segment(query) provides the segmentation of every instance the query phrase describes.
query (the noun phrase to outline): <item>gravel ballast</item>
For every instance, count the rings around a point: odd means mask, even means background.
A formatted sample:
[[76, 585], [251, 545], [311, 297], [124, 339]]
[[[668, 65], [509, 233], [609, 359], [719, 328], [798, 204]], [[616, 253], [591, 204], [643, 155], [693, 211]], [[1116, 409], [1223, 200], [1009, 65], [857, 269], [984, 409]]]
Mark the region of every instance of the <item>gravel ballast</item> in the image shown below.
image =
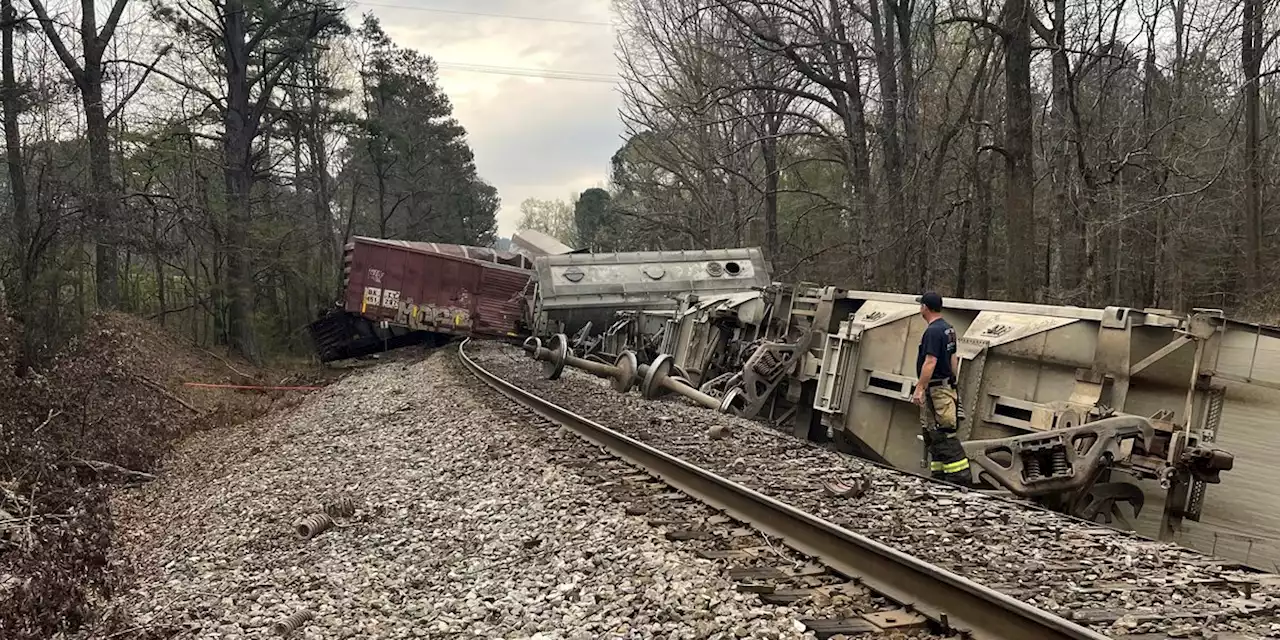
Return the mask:
[[[761, 606], [755, 595], [736, 591], [717, 565], [668, 540], [642, 517], [629, 516], [608, 494], [549, 461], [545, 449], [528, 442], [528, 428], [481, 398], [488, 391], [460, 370], [451, 351], [439, 351], [423, 362], [382, 365], [353, 375], [313, 395], [289, 413], [192, 436], [172, 455], [160, 480], [116, 497], [116, 563], [133, 572], [134, 586], [117, 597], [114, 607], [135, 620], [137, 634], [229, 639], [271, 637], [271, 625], [305, 609], [315, 615], [290, 637], [315, 638], [501, 637], [506, 638], [808, 638], [794, 613], [784, 607]], [[353, 498], [356, 515], [336, 518], [337, 526], [307, 541], [294, 534], [294, 522], [345, 496]]]
[[[605, 381], [567, 367], [560, 381], [545, 380], [539, 365], [515, 346], [477, 343], [466, 348], [477, 362], [518, 385], [582, 415], [802, 509], [1044, 609], [1052, 611], [1113, 636], [1255, 638], [1280, 637], [1280, 589], [1277, 577], [1237, 571], [1222, 561], [1171, 543], [1156, 542], [1006, 500], [933, 482], [917, 476], [881, 467], [795, 438], [761, 424], [710, 411], [679, 398], [647, 401], [634, 392], [619, 395]], [[850, 481], [870, 480], [870, 490], [858, 497], [835, 497], [823, 491], [823, 481]], [[728, 425], [732, 434], [719, 440], [708, 436], [709, 426]]]

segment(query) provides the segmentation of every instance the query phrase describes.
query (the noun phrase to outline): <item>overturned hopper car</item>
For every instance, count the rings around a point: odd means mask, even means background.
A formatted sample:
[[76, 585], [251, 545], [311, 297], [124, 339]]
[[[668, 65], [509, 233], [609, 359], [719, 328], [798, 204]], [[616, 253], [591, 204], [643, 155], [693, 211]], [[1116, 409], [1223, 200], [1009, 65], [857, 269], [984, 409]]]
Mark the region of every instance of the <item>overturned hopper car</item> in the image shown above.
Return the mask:
[[[973, 482], [1071, 515], [1263, 565], [1280, 561], [1280, 498], [1275, 497], [1275, 462], [1280, 442], [1274, 435], [1274, 417], [1280, 414], [1280, 328], [1229, 320], [1221, 310], [1195, 309], [1188, 313], [1122, 307], [1086, 308], [947, 298], [942, 313], [959, 335], [958, 386], [967, 418], [960, 424]], [[781, 283], [763, 291], [685, 296], [676, 310], [667, 314], [657, 355], [646, 368], [630, 350], [601, 349], [591, 356], [599, 362], [614, 362], [615, 389], [638, 387], [647, 398], [674, 392], [705, 406], [790, 427], [795, 436], [834, 443], [835, 448], [904, 470], [930, 474], [918, 407], [913, 404], [916, 348], [925, 326], [916, 296]], [[536, 358], [561, 352], [542, 348]]]
[[534, 274], [530, 260], [526, 256], [482, 247], [355, 237], [344, 249], [344, 291], [338, 307], [309, 327], [319, 360], [329, 362], [419, 343], [441, 344], [453, 336], [514, 337], [524, 334], [524, 296]]
[[771, 284], [769, 264], [759, 248], [732, 248], [728, 249], [605, 253], [574, 253], [538, 256], [535, 260], [537, 280], [530, 324], [534, 334], [544, 336], [562, 333], [574, 336], [575, 349], [591, 344], [618, 351], [624, 343], [636, 348], [637, 335], [657, 333], [686, 296], [719, 296], [758, 292]]

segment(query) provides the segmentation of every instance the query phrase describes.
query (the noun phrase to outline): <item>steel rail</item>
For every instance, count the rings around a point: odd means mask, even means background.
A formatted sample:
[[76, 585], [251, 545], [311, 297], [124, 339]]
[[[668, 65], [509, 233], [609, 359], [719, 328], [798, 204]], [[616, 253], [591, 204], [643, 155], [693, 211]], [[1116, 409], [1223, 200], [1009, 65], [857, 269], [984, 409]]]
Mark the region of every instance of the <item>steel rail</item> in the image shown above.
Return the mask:
[[515, 402], [660, 478], [663, 482], [767, 534], [783, 539], [789, 547], [815, 558], [837, 572], [862, 582], [869, 588], [945, 626], [980, 640], [1105, 640], [1109, 637], [1013, 598], [781, 502], [626, 436], [522, 389], [481, 367], [466, 354], [467, 340], [459, 346], [460, 361], [476, 377]]

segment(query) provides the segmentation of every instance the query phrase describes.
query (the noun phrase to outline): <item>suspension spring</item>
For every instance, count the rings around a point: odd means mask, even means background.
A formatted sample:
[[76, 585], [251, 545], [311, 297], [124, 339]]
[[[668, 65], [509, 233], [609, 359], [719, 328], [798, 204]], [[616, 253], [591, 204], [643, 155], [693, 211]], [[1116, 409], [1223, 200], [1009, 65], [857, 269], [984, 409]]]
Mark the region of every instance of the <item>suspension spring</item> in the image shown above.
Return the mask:
[[324, 505], [324, 509], [325, 513], [332, 517], [337, 518], [339, 517], [348, 518], [354, 515], [356, 507], [352, 498], [347, 495], [334, 501], [328, 503]]
[[300, 611], [296, 612], [284, 619], [276, 622], [272, 627], [273, 632], [279, 635], [286, 635], [300, 628], [304, 623], [314, 619], [314, 614], [310, 611], [305, 609]]
[[1040, 463], [1039, 457], [1033, 454], [1026, 457], [1025, 462], [1025, 470], [1027, 479], [1032, 480], [1041, 478]]
[[298, 536], [304, 539], [309, 539], [314, 537], [335, 526], [335, 522], [328, 514], [322, 513], [315, 513], [299, 521], [295, 525], [295, 530]]
[[776, 356], [773, 352], [766, 350], [762, 350], [757, 361], [753, 364], [752, 368], [757, 374], [766, 377], [772, 377], [774, 370], [780, 363]]
[[1056, 477], [1066, 476], [1071, 468], [1067, 458], [1067, 454], [1065, 448], [1058, 448], [1053, 450], [1052, 455], [1052, 474]]

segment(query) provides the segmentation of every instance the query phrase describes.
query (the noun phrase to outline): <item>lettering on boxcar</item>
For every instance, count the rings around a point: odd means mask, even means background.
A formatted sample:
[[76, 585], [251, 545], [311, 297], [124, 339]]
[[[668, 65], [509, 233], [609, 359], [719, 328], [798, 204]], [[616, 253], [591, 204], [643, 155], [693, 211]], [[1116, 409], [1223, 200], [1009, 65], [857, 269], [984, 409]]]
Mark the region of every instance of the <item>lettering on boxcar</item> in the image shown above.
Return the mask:
[[364, 291], [364, 304], [367, 306], [378, 306], [381, 304], [382, 294], [382, 289], [378, 287], [366, 287]]
[[384, 274], [382, 270], [375, 268], [369, 268], [367, 271], [367, 278], [371, 281], [377, 284], [381, 284]]
[[408, 326], [416, 330], [414, 316], [417, 310], [417, 305], [413, 304], [412, 299], [406, 299], [401, 301], [397, 308], [395, 322], [400, 325]]
[[415, 330], [469, 329], [472, 324], [470, 311], [463, 307], [449, 305], [443, 306], [414, 304], [411, 299], [399, 301], [397, 311], [396, 322]]
[[395, 309], [399, 307], [400, 293], [398, 290], [384, 289], [381, 304], [382, 307]]

